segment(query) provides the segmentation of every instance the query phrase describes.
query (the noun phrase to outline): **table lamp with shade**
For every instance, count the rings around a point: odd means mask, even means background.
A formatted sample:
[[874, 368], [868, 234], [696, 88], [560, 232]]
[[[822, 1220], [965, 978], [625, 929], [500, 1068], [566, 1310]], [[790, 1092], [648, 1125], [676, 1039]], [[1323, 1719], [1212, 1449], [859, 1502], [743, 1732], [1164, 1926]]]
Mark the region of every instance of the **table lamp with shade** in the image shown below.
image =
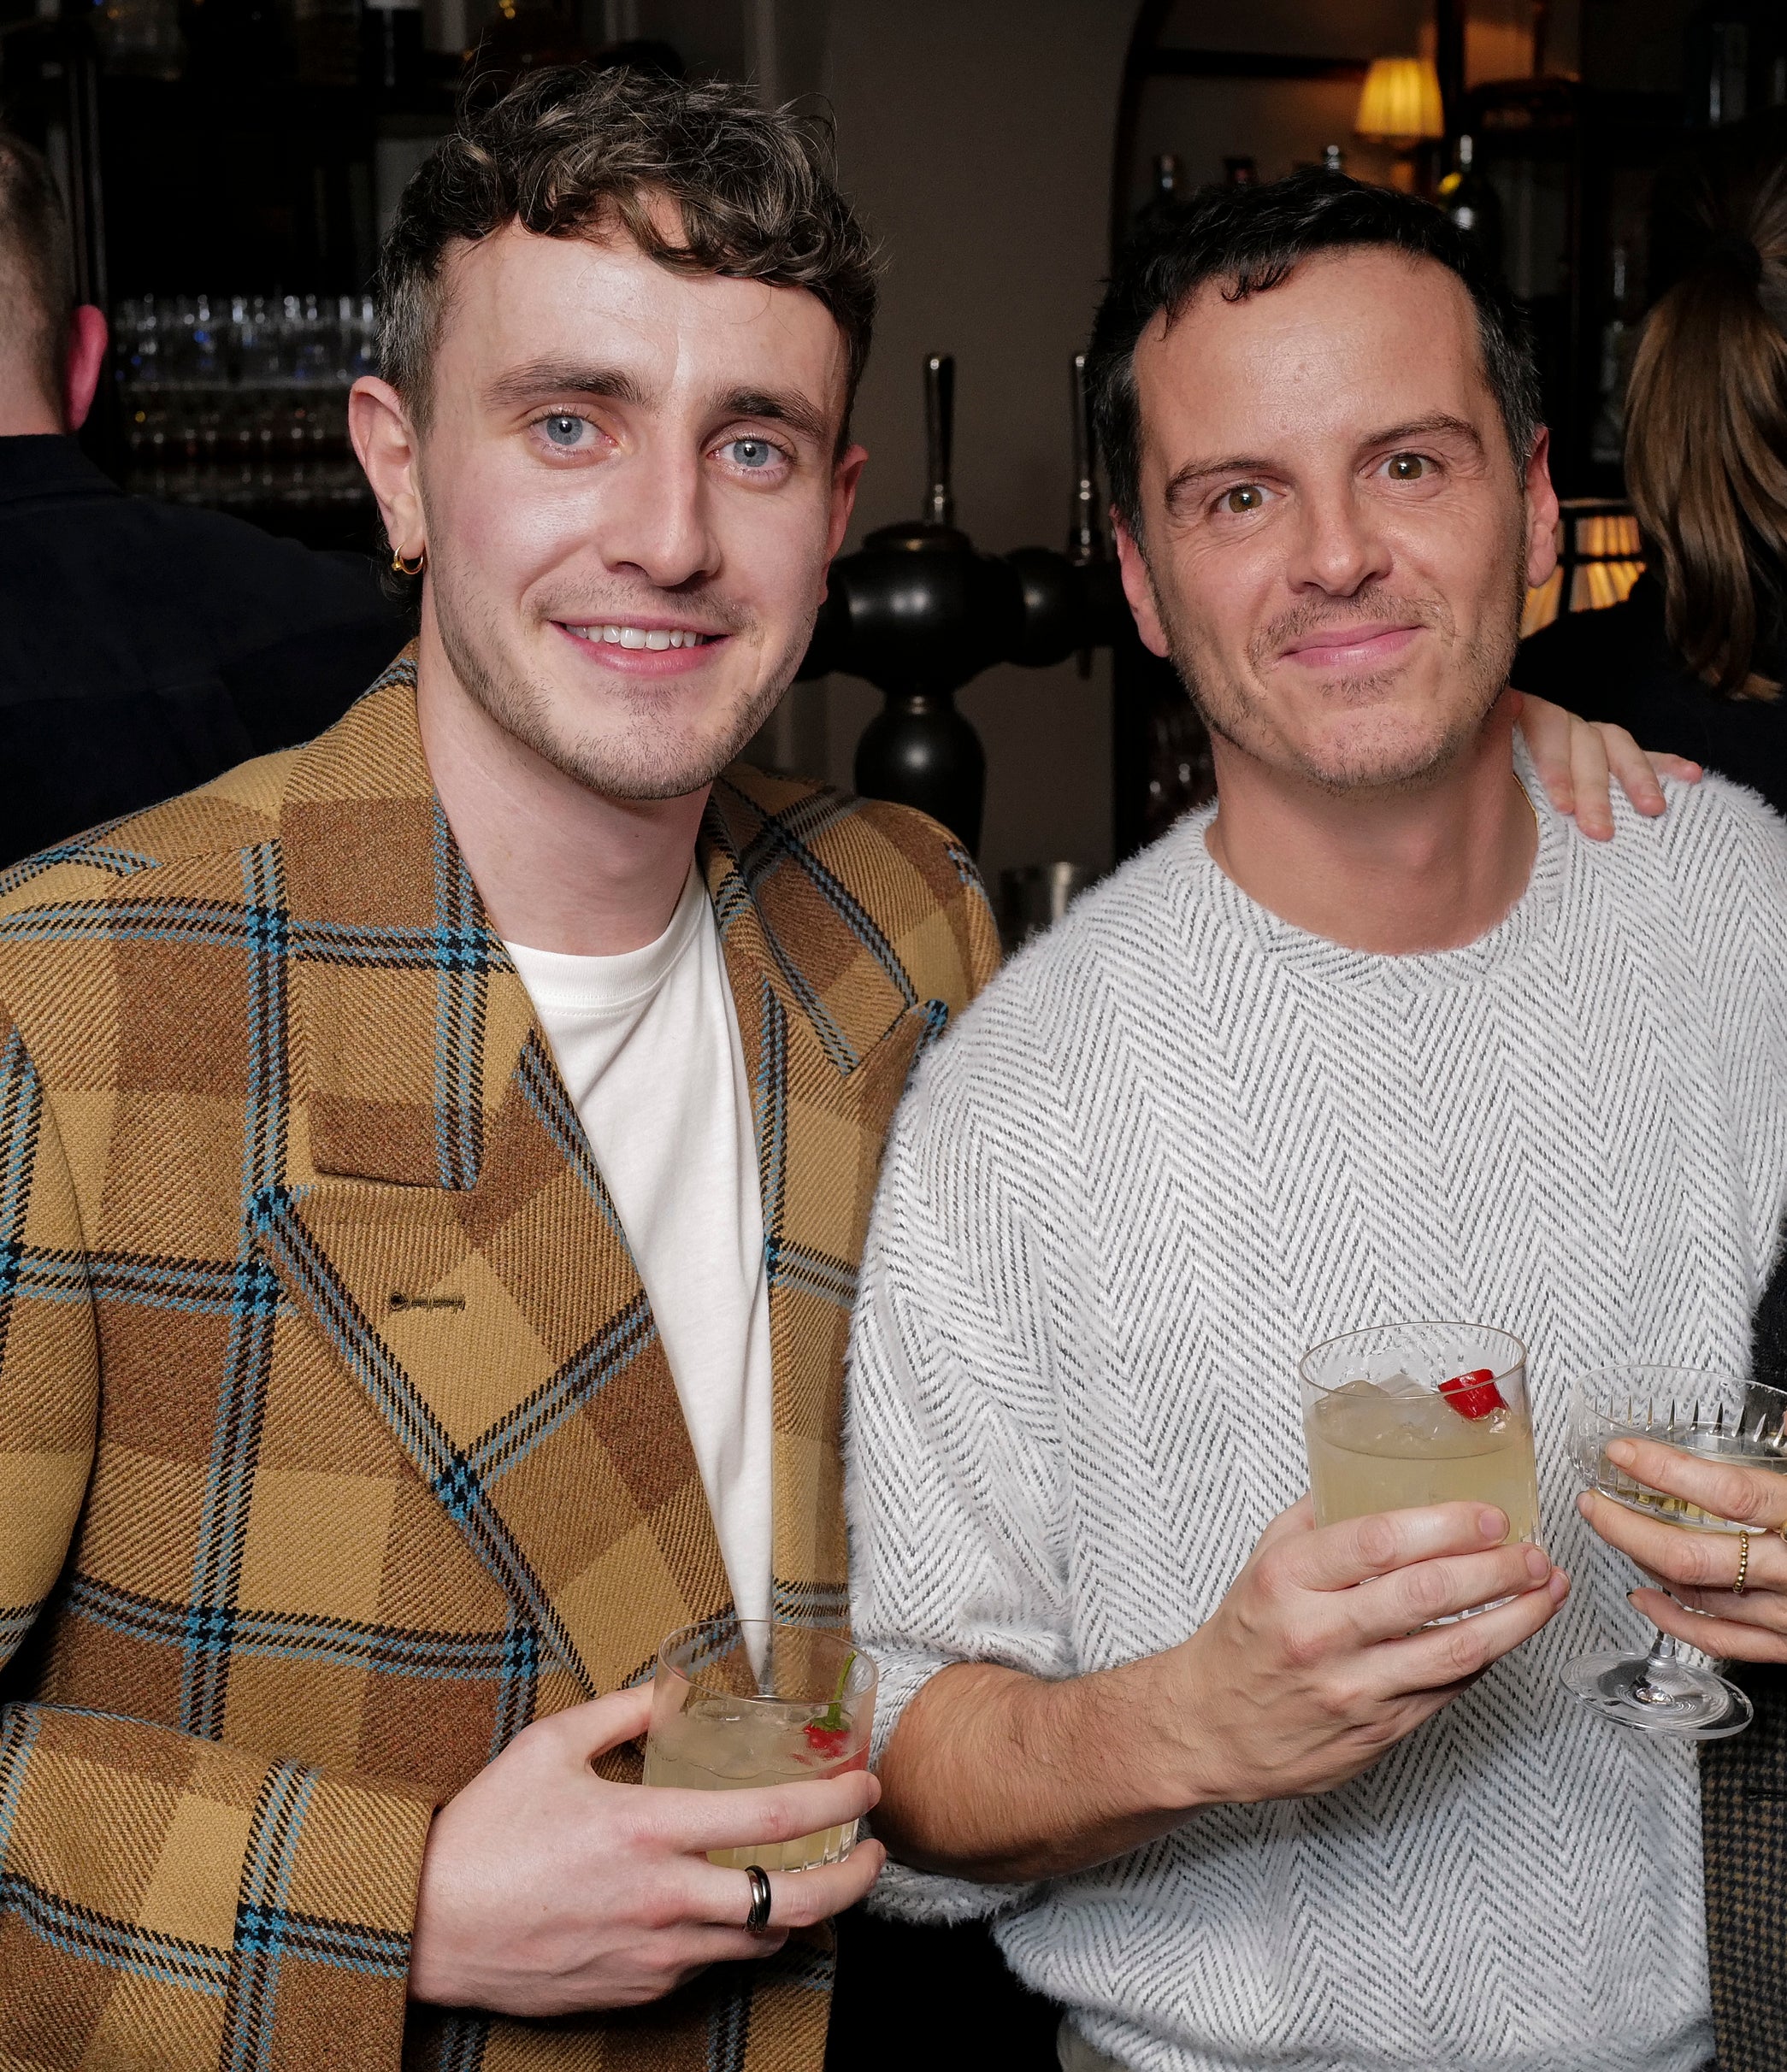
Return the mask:
[[1413, 155], [1418, 146], [1444, 136], [1443, 105], [1436, 71], [1431, 60], [1418, 56], [1390, 56], [1372, 60], [1365, 80], [1354, 126], [1355, 133], [1368, 140], [1388, 144], [1397, 154], [1392, 174], [1392, 184], [1408, 191], [1416, 185]]

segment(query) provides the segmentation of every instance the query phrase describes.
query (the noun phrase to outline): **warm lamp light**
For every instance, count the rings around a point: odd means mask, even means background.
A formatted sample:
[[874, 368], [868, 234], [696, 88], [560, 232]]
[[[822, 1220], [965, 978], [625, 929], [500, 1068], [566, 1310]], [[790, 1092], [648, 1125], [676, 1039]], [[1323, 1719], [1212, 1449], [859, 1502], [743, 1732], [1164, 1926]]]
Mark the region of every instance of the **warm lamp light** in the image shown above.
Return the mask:
[[1372, 61], [1365, 80], [1354, 127], [1356, 133], [1366, 138], [1406, 147], [1420, 140], [1441, 138], [1444, 133], [1442, 103], [1436, 68], [1431, 61], [1423, 57], [1387, 57]]

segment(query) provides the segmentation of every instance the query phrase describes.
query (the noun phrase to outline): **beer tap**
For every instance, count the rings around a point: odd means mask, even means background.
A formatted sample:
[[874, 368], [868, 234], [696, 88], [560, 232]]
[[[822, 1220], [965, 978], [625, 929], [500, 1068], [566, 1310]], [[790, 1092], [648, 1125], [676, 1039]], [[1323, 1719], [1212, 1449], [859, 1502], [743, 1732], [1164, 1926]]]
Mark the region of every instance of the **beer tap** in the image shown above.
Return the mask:
[[1074, 366], [1075, 503], [1069, 555], [1032, 546], [999, 558], [980, 552], [955, 522], [952, 472], [955, 362], [950, 355], [933, 354], [923, 363], [927, 472], [922, 517], [880, 527], [868, 535], [860, 550], [832, 564], [827, 596], [799, 675], [809, 679], [836, 669], [864, 677], [883, 692], [884, 707], [864, 730], [858, 745], [853, 777], [859, 793], [917, 806], [947, 826], [971, 852], [978, 848], [985, 787], [986, 757], [978, 734], [954, 704], [955, 692], [1000, 661], [1046, 668], [1079, 650], [1084, 655], [1111, 639], [1111, 613], [1123, 604], [1098, 519], [1095, 468], [1084, 398], [1083, 355]]

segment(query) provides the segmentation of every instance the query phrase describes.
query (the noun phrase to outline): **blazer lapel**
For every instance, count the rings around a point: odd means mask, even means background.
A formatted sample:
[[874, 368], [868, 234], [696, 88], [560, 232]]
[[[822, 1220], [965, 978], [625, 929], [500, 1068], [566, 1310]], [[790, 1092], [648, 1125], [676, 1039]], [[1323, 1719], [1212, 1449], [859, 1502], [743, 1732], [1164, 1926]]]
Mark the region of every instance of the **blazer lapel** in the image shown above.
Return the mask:
[[[917, 999], [904, 968], [870, 918], [811, 852], [808, 842], [848, 808], [836, 797], [736, 770], [717, 780], [703, 828], [702, 861], [720, 928], [752, 1090], [762, 1194], [774, 1377], [774, 1613], [781, 1617], [835, 1624], [846, 1616], [846, 1551], [840, 1472], [843, 1361], [860, 1255], [886, 1131], [917, 1054], [941, 1023], [940, 1005]], [[790, 795], [778, 812], [778, 789]]]
[[432, 789], [415, 723], [412, 668], [401, 663], [345, 721], [305, 752], [284, 819], [281, 849], [293, 966], [293, 1020], [303, 1068], [288, 1184], [267, 1206], [259, 1242], [285, 1286], [316, 1319], [555, 1666], [587, 1695], [646, 1674], [665, 1632], [722, 1610], [730, 1598], [717, 1538], [650, 1305], [615, 1210], [520, 980], [492, 933]]

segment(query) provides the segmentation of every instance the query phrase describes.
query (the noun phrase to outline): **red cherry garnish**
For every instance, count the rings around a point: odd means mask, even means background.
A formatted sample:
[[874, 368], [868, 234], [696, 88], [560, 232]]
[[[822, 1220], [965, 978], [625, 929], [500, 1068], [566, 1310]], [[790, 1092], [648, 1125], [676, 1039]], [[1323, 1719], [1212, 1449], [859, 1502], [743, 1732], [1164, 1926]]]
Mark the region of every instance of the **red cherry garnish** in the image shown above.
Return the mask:
[[849, 1742], [851, 1729], [847, 1724], [835, 1728], [826, 1727], [821, 1718], [808, 1722], [803, 1731], [808, 1745], [823, 1758], [834, 1759], [843, 1753]]
[[1490, 1369], [1480, 1369], [1449, 1378], [1439, 1385], [1439, 1392], [1459, 1415], [1473, 1422], [1507, 1407], [1495, 1384]]

